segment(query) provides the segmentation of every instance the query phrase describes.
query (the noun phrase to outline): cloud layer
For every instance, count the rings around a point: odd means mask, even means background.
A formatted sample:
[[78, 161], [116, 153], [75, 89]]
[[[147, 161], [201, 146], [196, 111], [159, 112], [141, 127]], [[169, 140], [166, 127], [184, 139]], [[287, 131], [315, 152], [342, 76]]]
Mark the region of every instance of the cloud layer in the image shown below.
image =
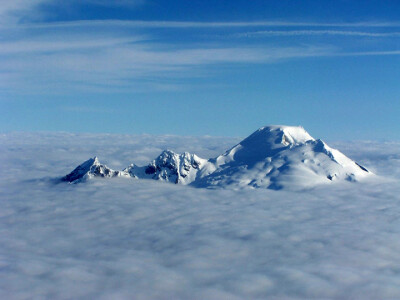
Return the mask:
[[215, 156], [240, 139], [232, 138], [160, 136], [98, 135], [57, 133], [51, 134], [17, 134], [0, 135], [0, 202], [1, 206], [0, 293], [1, 297], [18, 299], [30, 297], [59, 298], [137, 298], [141, 299], [164, 298], [185, 299], [190, 298], [225, 299], [262, 298], [364, 298], [371, 299], [400, 297], [400, 277], [397, 271], [400, 249], [397, 237], [400, 233], [398, 195], [400, 191], [400, 174], [396, 170], [400, 169], [399, 144], [370, 142], [336, 143], [336, 147], [384, 177], [378, 177], [376, 183], [327, 186], [302, 193], [263, 190], [233, 191], [196, 189], [153, 181], [123, 180], [94, 180], [84, 185], [53, 184], [51, 180], [43, 178], [63, 175], [89, 156], [97, 155], [111, 167], [117, 168], [133, 161], [140, 163], [146, 162], [164, 148], [180, 151], [188, 149], [206, 157]]

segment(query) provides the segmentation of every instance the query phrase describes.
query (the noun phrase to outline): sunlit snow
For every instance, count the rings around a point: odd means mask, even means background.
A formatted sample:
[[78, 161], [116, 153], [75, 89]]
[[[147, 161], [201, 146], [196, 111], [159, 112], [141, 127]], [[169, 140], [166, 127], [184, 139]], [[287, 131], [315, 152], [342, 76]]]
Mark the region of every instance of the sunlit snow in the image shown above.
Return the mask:
[[314, 187], [320, 184], [328, 184], [334, 181], [360, 181], [367, 177], [372, 180], [370, 171], [337, 150], [330, 147], [320, 139], [316, 140], [309, 135], [303, 127], [272, 125], [261, 128], [221, 155], [207, 160], [186, 152], [178, 154], [170, 150], [165, 150], [147, 166], [140, 167], [133, 163], [121, 171], [115, 171], [99, 162], [97, 157], [91, 158], [79, 165], [70, 173], [65, 176], [60, 180], [71, 183], [79, 183], [94, 177], [110, 178], [115, 177], [131, 177], [137, 179], [151, 179], [198, 187], [209, 188], [221, 187], [226, 188], [259, 188], [301, 190]]

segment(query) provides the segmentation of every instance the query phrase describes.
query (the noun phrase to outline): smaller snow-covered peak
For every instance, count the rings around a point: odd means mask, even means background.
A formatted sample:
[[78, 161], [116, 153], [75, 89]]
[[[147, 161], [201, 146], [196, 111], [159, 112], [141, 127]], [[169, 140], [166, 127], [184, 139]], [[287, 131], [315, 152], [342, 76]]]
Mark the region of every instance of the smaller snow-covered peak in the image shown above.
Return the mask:
[[74, 183], [82, 181], [92, 177], [118, 177], [120, 176], [125, 177], [129, 177], [129, 173], [119, 171], [115, 171], [100, 163], [96, 155], [95, 157], [89, 159], [77, 167], [70, 173], [62, 178], [62, 181], [66, 181], [72, 183]]
[[161, 154], [155, 159], [156, 162], [165, 163], [163, 164], [177, 160], [179, 156], [180, 155], [170, 150], [163, 150]]
[[80, 180], [91, 170], [92, 166], [95, 166], [99, 164], [98, 158], [94, 157], [89, 159], [81, 164], [77, 167], [70, 173], [62, 178], [63, 181], [74, 182], [78, 180]]
[[130, 166], [124, 170], [129, 173], [131, 177], [140, 178], [148, 178], [182, 184], [188, 184], [195, 180], [199, 172], [204, 165], [207, 164], [207, 160], [202, 159], [195, 155], [187, 152], [180, 154], [174, 152], [170, 150], [165, 150], [148, 165], [144, 167], [140, 167], [133, 165]]
[[100, 165], [100, 163], [97, 156], [96, 156], [92, 159], [93, 161], [93, 165]]
[[178, 154], [173, 151], [168, 149], [165, 149], [165, 151], [164, 149], [158, 157], [174, 157], [172, 156], [176, 155]]
[[201, 160], [204, 160], [194, 154], [188, 153], [190, 152], [185, 152], [181, 154], [176, 153], [170, 150], [164, 150], [155, 160], [154, 158], [153, 164], [164, 167], [167, 166], [176, 166], [181, 164], [186, 165], [193, 165], [195, 166], [200, 163]]

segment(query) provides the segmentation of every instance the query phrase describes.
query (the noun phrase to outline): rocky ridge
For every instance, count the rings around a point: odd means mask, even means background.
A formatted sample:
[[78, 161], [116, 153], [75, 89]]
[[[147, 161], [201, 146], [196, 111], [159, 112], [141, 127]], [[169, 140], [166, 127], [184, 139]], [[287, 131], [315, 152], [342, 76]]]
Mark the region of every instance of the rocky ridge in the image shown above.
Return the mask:
[[221, 155], [207, 160], [186, 152], [181, 154], [177, 154], [170, 150], [165, 150], [146, 166], [139, 166], [132, 164], [121, 171], [115, 171], [100, 163], [96, 157], [90, 159], [80, 165], [69, 174], [61, 179], [71, 183], [81, 182], [94, 177], [130, 177], [138, 179], [150, 179], [207, 188], [226, 187], [242, 188], [246, 187], [275, 189], [292, 188], [306, 188], [335, 181], [358, 181], [372, 174], [368, 169], [351, 160], [339, 151], [330, 147], [320, 139], [315, 139], [301, 127], [279, 126], [266, 126], [259, 129], [251, 135]]

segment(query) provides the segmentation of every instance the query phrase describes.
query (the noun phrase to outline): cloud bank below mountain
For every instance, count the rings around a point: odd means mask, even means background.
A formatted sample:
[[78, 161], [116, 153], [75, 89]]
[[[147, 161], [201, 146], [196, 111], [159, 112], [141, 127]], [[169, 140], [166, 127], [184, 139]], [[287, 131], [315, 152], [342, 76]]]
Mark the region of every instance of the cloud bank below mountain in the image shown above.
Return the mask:
[[400, 143], [393, 142], [381, 143], [373, 142], [329, 143], [360, 163], [369, 167], [378, 175], [376, 183], [360, 183], [318, 188], [300, 193], [264, 190], [236, 191], [195, 189], [188, 187], [151, 181], [117, 178], [109, 180], [93, 180], [84, 185], [54, 185], [51, 180], [44, 180], [45, 176], [55, 177], [68, 172], [80, 160], [94, 154], [105, 158], [108, 165], [116, 169], [133, 161], [146, 163], [164, 148], [169, 148], [177, 152], [188, 150], [205, 157], [215, 156], [241, 139], [231, 138], [159, 136], [51, 134], [18, 134], [0, 135], [0, 200], [2, 208], [0, 218], [1, 233], [0, 238], [0, 294], [2, 298], [48, 297], [55, 298], [130, 298], [134, 296], [143, 299], [164, 297], [181, 299], [188, 298], [229, 299], [274, 297], [279, 298], [400, 298], [400, 277], [396, 266], [400, 256], [399, 232], [400, 154]]

